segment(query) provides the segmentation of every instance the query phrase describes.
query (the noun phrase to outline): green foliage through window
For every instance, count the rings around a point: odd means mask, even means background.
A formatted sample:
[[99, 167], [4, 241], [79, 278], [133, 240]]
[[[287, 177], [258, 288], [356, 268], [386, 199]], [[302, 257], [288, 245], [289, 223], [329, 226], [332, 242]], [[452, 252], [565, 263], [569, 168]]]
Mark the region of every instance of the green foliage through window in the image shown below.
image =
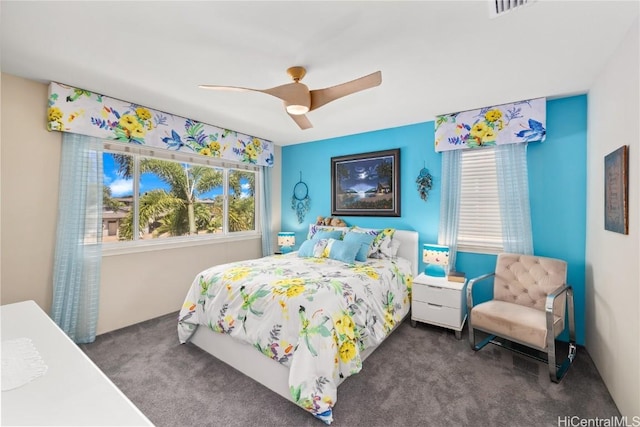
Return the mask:
[[229, 232], [252, 231], [256, 229], [255, 212], [255, 195], [256, 173], [251, 171], [201, 165], [129, 154], [105, 152], [103, 157], [105, 182], [103, 197], [103, 219], [104, 229], [103, 238], [105, 242], [155, 239]]

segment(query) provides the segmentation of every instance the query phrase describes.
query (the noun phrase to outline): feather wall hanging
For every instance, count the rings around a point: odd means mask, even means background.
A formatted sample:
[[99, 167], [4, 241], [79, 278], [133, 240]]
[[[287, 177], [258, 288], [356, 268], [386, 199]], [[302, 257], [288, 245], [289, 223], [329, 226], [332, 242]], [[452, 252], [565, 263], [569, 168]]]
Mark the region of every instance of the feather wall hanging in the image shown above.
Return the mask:
[[296, 211], [297, 218], [299, 223], [303, 223], [305, 215], [307, 214], [310, 209], [310, 204], [311, 200], [308, 194], [308, 188], [307, 184], [302, 181], [302, 174], [300, 171], [300, 181], [294, 186], [293, 195], [291, 201], [291, 208]]
[[417, 188], [419, 194], [422, 200], [427, 201], [429, 191], [432, 189], [433, 181], [432, 175], [431, 175], [426, 167], [423, 167], [420, 171], [418, 176], [416, 180]]

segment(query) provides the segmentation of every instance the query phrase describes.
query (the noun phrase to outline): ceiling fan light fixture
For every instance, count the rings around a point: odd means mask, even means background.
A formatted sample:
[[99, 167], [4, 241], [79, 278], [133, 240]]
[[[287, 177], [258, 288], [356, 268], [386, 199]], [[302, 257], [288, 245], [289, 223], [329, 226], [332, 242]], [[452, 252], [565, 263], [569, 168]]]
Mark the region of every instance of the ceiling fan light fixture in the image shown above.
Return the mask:
[[309, 111], [309, 107], [304, 105], [300, 105], [292, 104], [286, 106], [286, 109], [289, 114], [296, 115], [301, 115], [305, 114]]

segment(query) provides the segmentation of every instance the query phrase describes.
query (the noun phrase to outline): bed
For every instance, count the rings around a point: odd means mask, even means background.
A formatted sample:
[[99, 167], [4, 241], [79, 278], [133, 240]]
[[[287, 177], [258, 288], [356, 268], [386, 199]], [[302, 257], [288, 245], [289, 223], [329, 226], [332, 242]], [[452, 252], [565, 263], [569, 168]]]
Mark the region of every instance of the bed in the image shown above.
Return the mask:
[[[418, 232], [389, 229], [367, 229], [356, 227], [322, 227], [311, 225], [306, 240], [296, 252], [215, 266], [201, 272], [193, 279], [178, 318], [178, 335], [181, 343], [190, 342], [296, 404], [329, 425], [333, 419], [333, 408], [337, 400], [337, 387], [344, 379], [360, 371], [363, 362], [406, 317], [410, 310], [411, 285], [418, 268]], [[350, 256], [357, 246], [355, 260]]]

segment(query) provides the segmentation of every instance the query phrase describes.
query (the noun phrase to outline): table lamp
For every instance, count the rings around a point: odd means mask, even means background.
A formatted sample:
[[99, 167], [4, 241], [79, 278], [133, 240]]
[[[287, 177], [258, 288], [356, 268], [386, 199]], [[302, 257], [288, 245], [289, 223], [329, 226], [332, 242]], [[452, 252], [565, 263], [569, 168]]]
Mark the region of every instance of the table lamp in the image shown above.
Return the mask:
[[423, 244], [423, 261], [426, 265], [425, 270], [425, 275], [433, 277], [444, 277], [447, 275], [449, 267], [449, 254], [450, 250], [449, 247], [435, 244]]
[[280, 249], [283, 254], [291, 252], [293, 247], [295, 244], [295, 232], [278, 232], [278, 246], [280, 246]]

